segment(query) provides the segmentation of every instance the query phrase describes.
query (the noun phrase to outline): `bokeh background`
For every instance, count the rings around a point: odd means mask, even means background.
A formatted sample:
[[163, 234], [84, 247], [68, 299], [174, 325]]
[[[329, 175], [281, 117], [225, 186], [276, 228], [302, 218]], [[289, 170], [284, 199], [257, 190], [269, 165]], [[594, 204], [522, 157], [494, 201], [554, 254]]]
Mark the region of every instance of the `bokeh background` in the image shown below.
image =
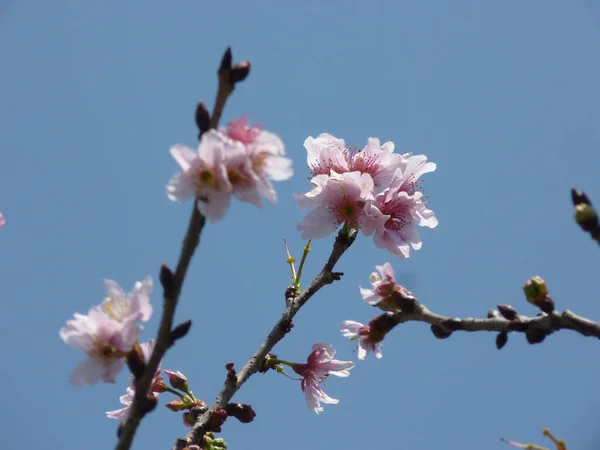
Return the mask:
[[[3, 413], [0, 428], [3, 448], [112, 449], [118, 422], [107, 419], [103, 412], [117, 408], [128, 378], [124, 371], [115, 385], [73, 388], [68, 377], [83, 356], [63, 344], [57, 332], [76, 310], [83, 313], [103, 299], [102, 279], [111, 277], [127, 289], [148, 274], [157, 280], [153, 303], [160, 313], [159, 264], [176, 262], [192, 205], [169, 202], [164, 186], [178, 168], [167, 151], [172, 143], [196, 144], [193, 110], [199, 99], [213, 105], [218, 61], [227, 46], [232, 45], [235, 60], [251, 59], [252, 72], [227, 103], [224, 121], [246, 114], [281, 136], [297, 171], [291, 181], [277, 184], [280, 201], [261, 210], [236, 201], [224, 221], [206, 227], [184, 288], [176, 319], [193, 319], [192, 332], [169, 352], [163, 366], [184, 371], [197, 395], [210, 403], [224, 382], [227, 361], [240, 367], [260, 344], [285, 307], [283, 293], [289, 282], [282, 237], [298, 257], [303, 244], [294, 226], [302, 217], [291, 196], [309, 189], [303, 140], [327, 131], [361, 147], [371, 135], [394, 142], [398, 151], [426, 154], [439, 168], [424, 177], [424, 189], [440, 221], [437, 229], [422, 231], [423, 248], [405, 260], [394, 259], [361, 236], [339, 264], [345, 278], [318, 293], [297, 316], [294, 330], [275, 350], [283, 359], [304, 361], [314, 341], [332, 342], [340, 359], [356, 359], [355, 345], [338, 334], [342, 319], [367, 321], [376, 314], [358, 295], [376, 265], [391, 260], [398, 278], [432, 310], [452, 316], [482, 316], [496, 304], [509, 303], [525, 314], [537, 313], [524, 299], [520, 285], [536, 273], [546, 279], [558, 306], [600, 321], [599, 247], [573, 223], [569, 188], [578, 185], [600, 205], [600, 5], [594, 1], [397, 1], [212, 2], [199, 0], [106, 2], [4, 0], [0, 2], [0, 208], [7, 220], [0, 234], [0, 347]], [[328, 380], [325, 390], [341, 401], [318, 416], [307, 410], [299, 383], [273, 373], [253, 377], [234, 399], [252, 404], [258, 415], [252, 425], [228, 421], [223, 434], [232, 449], [505, 449], [498, 437], [547, 444], [540, 431], [548, 426], [575, 450], [600, 448], [600, 343], [566, 331], [551, 336], [542, 345], [528, 346], [523, 336], [512, 336], [503, 351], [495, 350], [495, 335], [457, 333], [445, 341], [436, 340], [424, 323], [400, 326], [384, 340], [384, 359], [359, 362], [349, 378]], [[167, 449], [185, 432], [180, 416], [161, 406], [143, 422], [134, 449]], [[314, 242], [305, 274], [308, 279], [317, 273], [330, 251], [334, 236]], [[155, 336], [158, 313], [145, 328], [144, 338]]]

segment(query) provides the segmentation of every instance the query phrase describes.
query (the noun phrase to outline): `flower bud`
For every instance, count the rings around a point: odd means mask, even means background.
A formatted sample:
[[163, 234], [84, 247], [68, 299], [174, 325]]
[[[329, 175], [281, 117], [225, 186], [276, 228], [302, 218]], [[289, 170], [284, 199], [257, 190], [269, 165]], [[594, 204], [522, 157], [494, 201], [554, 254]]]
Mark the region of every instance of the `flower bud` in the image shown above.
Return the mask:
[[186, 427], [192, 427], [195, 423], [194, 419], [191, 413], [186, 411], [186, 412], [183, 413], [183, 422]]
[[501, 332], [497, 335], [496, 340], [496, 346], [498, 350], [501, 350], [506, 344], [508, 340], [508, 334], [505, 332]]
[[220, 438], [216, 438], [212, 440], [211, 445], [213, 449], [218, 448], [223, 449], [227, 449], [227, 444], [223, 437], [222, 439], [220, 436]]
[[170, 385], [175, 389], [177, 389], [186, 392], [188, 391], [188, 381], [186, 377], [182, 373], [178, 371], [173, 371], [165, 369], [164, 372], [168, 375]]
[[210, 128], [210, 114], [204, 102], [199, 102], [196, 108], [195, 117], [195, 121], [197, 126], [199, 130], [199, 137]]
[[250, 61], [244, 61], [239, 63], [238, 63], [232, 67], [230, 74], [230, 83], [233, 85], [238, 82], [242, 81], [249, 75], [251, 65]]
[[176, 412], [181, 411], [188, 408], [190, 404], [180, 397], [178, 398], [173, 400], [165, 404], [165, 408], [166, 407], [172, 411]]
[[256, 415], [255, 411], [254, 411], [250, 405], [239, 403], [228, 403], [225, 408], [228, 416], [234, 417], [243, 423], [249, 423], [253, 421]]
[[595, 210], [591, 205], [582, 203], [575, 207], [575, 219], [580, 226], [583, 230], [589, 232], [594, 230], [598, 228], [599, 224], [599, 220], [597, 214]]
[[508, 320], [513, 321], [511, 320], [516, 320], [518, 319], [518, 315], [515, 309], [510, 305], [497, 305], [498, 310], [503, 317]]
[[538, 276], [534, 276], [524, 283], [523, 290], [529, 303], [540, 308], [544, 312], [549, 314], [553, 312], [554, 308], [554, 303], [548, 292], [547, 284]]
[[161, 393], [166, 391], [167, 390], [167, 386], [164, 381], [162, 376], [158, 375], [156, 375], [153, 380], [153, 382], [151, 388], [151, 392]]

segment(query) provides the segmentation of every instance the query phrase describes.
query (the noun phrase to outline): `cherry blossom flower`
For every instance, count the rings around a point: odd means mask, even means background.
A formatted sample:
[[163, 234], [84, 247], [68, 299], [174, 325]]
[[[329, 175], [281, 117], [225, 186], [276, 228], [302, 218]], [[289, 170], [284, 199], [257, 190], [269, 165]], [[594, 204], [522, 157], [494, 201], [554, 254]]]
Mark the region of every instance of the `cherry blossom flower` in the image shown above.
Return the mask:
[[[264, 130], [258, 125], [249, 126], [249, 118], [243, 117], [229, 123], [227, 128], [220, 130], [231, 139], [244, 145], [256, 181], [255, 192], [242, 191], [239, 195], [241, 200], [249, 202], [261, 207], [259, 194], [263, 195], [269, 202], [275, 203], [277, 199], [276, 193], [270, 181], [281, 181], [289, 179], [293, 174], [292, 161], [284, 156], [285, 148], [280, 138], [273, 133]], [[237, 193], [234, 184], [234, 195]]]
[[4, 215], [0, 212], [0, 228], [2, 228], [5, 224], [5, 219]]
[[77, 350], [83, 351], [88, 357], [80, 363], [71, 376], [71, 383], [77, 386], [96, 384], [100, 379], [105, 382], [114, 383], [115, 378], [123, 366], [123, 357], [132, 350], [138, 338], [140, 329], [136, 322], [140, 315], [129, 316], [121, 321], [113, 320], [102, 307], [94, 307], [85, 315], [75, 313], [73, 320], [68, 320], [66, 326], [60, 330], [60, 336], [66, 344]]
[[358, 339], [358, 359], [364, 360], [368, 353], [373, 352], [377, 359], [382, 357], [381, 345], [380, 340], [378, 341], [379, 336], [374, 336], [372, 332], [372, 327], [369, 325], [364, 325], [358, 322], [347, 320], [342, 322], [340, 330], [343, 336], [352, 340]]
[[322, 133], [317, 138], [309, 137], [305, 140], [304, 145], [307, 151], [307, 164], [313, 176], [322, 175], [330, 175], [332, 170], [338, 173], [344, 173], [350, 171], [348, 162], [345, 156], [346, 148], [344, 140], [335, 137], [326, 133]]
[[370, 278], [373, 289], [368, 289], [360, 287], [360, 296], [372, 306], [379, 304], [383, 300], [391, 295], [396, 287], [397, 284], [395, 278], [393, 269], [390, 263], [388, 261], [382, 265], [377, 265], [376, 268], [380, 274], [375, 272], [371, 273]]
[[340, 224], [347, 222], [349, 226], [361, 228], [365, 227], [371, 231], [376, 227], [366, 222], [376, 222], [379, 218], [373, 214], [367, 215], [365, 208], [370, 200], [373, 200], [373, 181], [370, 175], [357, 172], [348, 172], [339, 174], [331, 169], [331, 176], [319, 175], [314, 178], [314, 189], [306, 194], [295, 196], [300, 207], [304, 209], [313, 208], [301, 222], [297, 224], [297, 230], [303, 231], [302, 238], [307, 239], [323, 238], [335, 231]]
[[418, 188], [418, 179], [422, 174], [433, 171], [437, 166], [433, 163], [427, 163], [424, 155], [408, 156], [403, 162], [402, 167], [396, 171], [392, 186], [387, 188], [382, 192], [376, 195], [368, 214], [372, 220], [366, 222], [377, 225], [375, 227], [363, 230], [368, 235], [373, 234], [374, 243], [380, 248], [385, 248], [392, 255], [404, 258], [409, 257], [411, 249], [417, 250], [421, 248], [422, 242], [415, 225], [434, 228], [438, 225], [438, 221], [433, 212], [427, 208], [423, 198], [423, 194]]
[[[171, 147], [170, 153], [183, 170], [171, 178], [167, 186], [167, 193], [170, 200], [180, 202], [196, 197], [200, 200], [196, 203], [200, 211], [212, 222], [222, 219], [230, 206], [230, 195], [233, 188], [228, 176], [226, 162], [227, 157], [235, 166], [240, 156], [245, 152], [242, 144], [227, 138], [221, 132], [210, 130], [202, 135], [197, 151], [184, 145], [179, 144]], [[240, 172], [239, 179], [246, 178], [246, 173], [242, 174], [242, 169], [247, 169], [248, 164], [235, 167], [236, 171]]]
[[367, 144], [364, 149], [352, 151], [348, 148], [345, 153], [349, 168], [349, 171], [358, 171], [371, 175], [374, 183], [374, 192], [375, 194], [387, 188], [395, 177], [396, 170], [400, 167], [403, 161], [402, 155], [393, 152], [395, 147], [393, 142], [389, 141], [380, 146], [379, 138], [369, 138]]
[[307, 406], [318, 414], [324, 411], [320, 403], [337, 404], [340, 400], [329, 397], [319, 386], [329, 375], [334, 375], [340, 377], [347, 377], [350, 373], [350, 369], [354, 368], [354, 363], [350, 361], [341, 361], [333, 359], [335, 351], [330, 344], [320, 343], [313, 345], [312, 350], [307, 359], [307, 364], [293, 364], [292, 366], [294, 371], [303, 377], [301, 381], [301, 387], [305, 395]]
[[[135, 389], [133, 376], [130, 376], [129, 383], [126, 389], [126, 393], [119, 399], [121, 404], [125, 405], [125, 407], [117, 410], [109, 411], [105, 413], [108, 418], [119, 420], [123, 420], [127, 419], [135, 394]], [[149, 339], [147, 342], [140, 344], [145, 362], [148, 362], [154, 348], [155, 343], [154, 339]], [[160, 364], [153, 378], [150, 390], [151, 394], [157, 398], [159, 392], [154, 390], [154, 387], [162, 381], [162, 377], [160, 375]]]
[[145, 322], [149, 320], [154, 309], [150, 303], [150, 299], [153, 283], [151, 277], [147, 277], [141, 282], [136, 282], [131, 293], [125, 293], [115, 281], [108, 279], [104, 280], [104, 286], [107, 294], [101, 307], [112, 319], [119, 321], [123, 321], [132, 316], [136, 316], [141, 320]]

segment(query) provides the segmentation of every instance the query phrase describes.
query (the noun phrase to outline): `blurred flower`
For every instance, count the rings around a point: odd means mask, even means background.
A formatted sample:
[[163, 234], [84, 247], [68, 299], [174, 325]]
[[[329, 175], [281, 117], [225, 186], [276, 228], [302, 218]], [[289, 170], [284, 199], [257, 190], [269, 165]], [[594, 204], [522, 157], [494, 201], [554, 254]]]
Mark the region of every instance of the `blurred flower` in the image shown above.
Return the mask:
[[[131, 405], [133, 401], [135, 393], [135, 388], [133, 376], [130, 376], [129, 383], [126, 389], [126, 393], [120, 397], [120, 401], [125, 407], [117, 410], [105, 412], [108, 418], [120, 420], [124, 420], [128, 417]], [[154, 339], [149, 339], [147, 342], [140, 345], [146, 363], [148, 362], [151, 356], [155, 343]], [[160, 391], [153, 390], [162, 383], [162, 378], [160, 375], [160, 364], [153, 378], [149, 394], [157, 398]]]
[[307, 359], [307, 364], [293, 364], [292, 367], [294, 371], [303, 377], [301, 381], [301, 387], [305, 395], [307, 406], [318, 414], [324, 410], [319, 403], [337, 404], [340, 400], [329, 397], [319, 386], [329, 375], [334, 375], [340, 377], [347, 377], [350, 373], [350, 369], [354, 367], [354, 363], [350, 361], [340, 361], [333, 359], [335, 351], [331, 345], [322, 343], [313, 344], [312, 350]]
[[75, 313], [73, 320], [68, 320], [66, 326], [60, 330], [60, 336], [66, 344], [77, 350], [83, 351], [88, 357], [78, 365], [71, 377], [71, 383], [77, 386], [97, 383], [101, 379], [105, 382], [112, 382], [123, 367], [123, 357], [132, 350], [137, 341], [140, 329], [136, 322], [139, 316], [130, 316], [122, 321], [113, 320], [101, 307], [94, 307], [85, 315]]
[[371, 325], [364, 325], [358, 322], [347, 320], [342, 322], [340, 330], [343, 336], [352, 340], [358, 339], [358, 359], [364, 360], [368, 353], [373, 352], [378, 359], [382, 357], [381, 345], [380, 341], [376, 341], [377, 337], [371, 336]]
[[107, 294], [101, 306], [108, 316], [117, 321], [122, 321], [126, 320], [130, 317], [134, 316], [143, 321], [148, 321], [152, 315], [153, 309], [150, 300], [153, 284], [151, 277], [147, 277], [141, 282], [136, 282], [131, 293], [125, 293], [115, 281], [108, 279], [104, 281], [104, 286]]
[[360, 291], [361, 297], [371, 305], [376, 305], [384, 299], [393, 293], [396, 286], [396, 282], [393, 269], [390, 263], [387, 262], [382, 265], [377, 265], [376, 268], [381, 275], [375, 272], [371, 273], [370, 278], [373, 289], [368, 289], [360, 287]]
[[2, 228], [5, 224], [5, 219], [4, 215], [0, 212], [0, 228]]

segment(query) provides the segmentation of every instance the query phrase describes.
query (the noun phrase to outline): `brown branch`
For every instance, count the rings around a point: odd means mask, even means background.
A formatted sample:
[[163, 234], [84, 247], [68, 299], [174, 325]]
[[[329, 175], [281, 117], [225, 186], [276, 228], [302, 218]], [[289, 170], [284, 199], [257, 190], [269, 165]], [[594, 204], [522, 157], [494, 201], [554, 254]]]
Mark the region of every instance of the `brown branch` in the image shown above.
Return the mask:
[[200, 445], [206, 432], [211, 431], [209, 428], [214, 412], [223, 407], [230, 401], [233, 396], [249, 378], [259, 370], [267, 355], [274, 347], [291, 329], [293, 318], [307, 301], [318, 291], [327, 284], [331, 284], [335, 280], [339, 280], [342, 274], [332, 271], [339, 259], [355, 240], [356, 236], [356, 230], [348, 231], [342, 228], [337, 236], [331, 253], [327, 262], [321, 271], [307, 288], [297, 297], [288, 299], [287, 306], [282, 315], [259, 348], [238, 373], [236, 377], [228, 377], [210, 410], [201, 416], [186, 436], [177, 440], [173, 450], [181, 450], [190, 445]]
[[[119, 440], [115, 450], [129, 450], [134, 436], [142, 418], [156, 406], [156, 402], [148, 398], [147, 394], [149, 390], [155, 373], [168, 348], [173, 345], [175, 339], [172, 332], [175, 312], [188, 267], [199, 242], [200, 234], [205, 224], [205, 218], [197, 208], [198, 199], [195, 199], [187, 231], [183, 241], [180, 256], [174, 274], [165, 264], [161, 268], [160, 280], [163, 287], [163, 311], [153, 352], [141, 376], [135, 380], [135, 394], [128, 418], [119, 429]], [[232, 59], [231, 48], [228, 48], [224, 54], [218, 73], [219, 84], [212, 116], [208, 127], [203, 127], [197, 110], [196, 120], [200, 129], [200, 135], [208, 129], [217, 127], [225, 104], [229, 95], [233, 92], [235, 83], [246, 78], [240, 76], [240, 70], [247, 75], [250, 67], [248, 62], [242, 63], [232, 67]]]
[[562, 329], [574, 331], [584, 336], [590, 336], [600, 339], [600, 323], [581, 317], [568, 310], [563, 312], [553, 311], [548, 313], [540, 312], [535, 318], [521, 315], [508, 305], [498, 305], [498, 310], [490, 310], [486, 319], [470, 318], [453, 318], [432, 312], [419, 302], [411, 293], [407, 295], [396, 294], [395, 302], [401, 309], [395, 312], [388, 311], [372, 320], [369, 324], [377, 328], [378, 335], [382, 337], [398, 325], [407, 322], [421, 322], [429, 324], [434, 335], [440, 339], [446, 339], [455, 331], [477, 332], [483, 331], [500, 333], [496, 343], [499, 349], [507, 343], [508, 333], [513, 332], [524, 333], [529, 343], [534, 344], [542, 342], [547, 336]]

